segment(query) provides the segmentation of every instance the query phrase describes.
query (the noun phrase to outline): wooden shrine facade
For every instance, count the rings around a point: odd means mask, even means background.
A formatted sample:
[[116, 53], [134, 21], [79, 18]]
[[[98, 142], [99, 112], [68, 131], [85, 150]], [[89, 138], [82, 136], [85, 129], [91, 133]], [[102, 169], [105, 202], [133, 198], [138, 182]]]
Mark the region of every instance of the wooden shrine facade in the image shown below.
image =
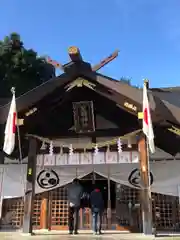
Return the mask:
[[[68, 229], [68, 214], [66, 189], [62, 187], [51, 191], [36, 195], [34, 200], [33, 217], [33, 229], [66, 230]], [[139, 213], [140, 209], [139, 207], [141, 202], [140, 191], [126, 186], [122, 186], [123, 194], [119, 198], [118, 195], [119, 189], [118, 184], [116, 185], [117, 197], [116, 208], [112, 210], [112, 229], [115, 229], [123, 231], [127, 231], [142, 232], [142, 224], [141, 213]], [[179, 207], [179, 198], [155, 193], [152, 193], [152, 200], [153, 226], [159, 231], [164, 231], [179, 230], [177, 224], [180, 220]], [[7, 199], [3, 201], [3, 208], [2, 217], [8, 212], [14, 212], [12, 220], [12, 225], [17, 228], [22, 228], [23, 224], [24, 204], [23, 198], [16, 198], [12, 199]], [[89, 208], [85, 208], [80, 210], [80, 229], [87, 229], [91, 230], [91, 214]], [[105, 210], [103, 221], [103, 229], [108, 229], [107, 220], [107, 215]], [[126, 209], [130, 201], [133, 207], [130, 209], [131, 219], [129, 217], [129, 209]], [[122, 212], [122, 208], [126, 207], [124, 212]], [[48, 216], [44, 213], [48, 211]], [[50, 209], [47, 211], [47, 206]], [[121, 209], [121, 214], [118, 213]]]
[[[76, 152], [95, 152], [120, 151], [117, 142], [121, 135], [121, 151], [128, 147], [128, 141], [133, 139], [134, 143], [131, 144], [131, 148], [139, 152], [141, 175], [144, 186], [143, 194], [141, 194], [141, 210], [146, 213], [146, 221], [152, 217], [149, 206], [142, 203], [149, 203], [149, 196], [147, 191], [148, 181], [148, 171], [146, 141], [144, 135], [141, 133], [142, 123], [138, 116], [142, 109], [142, 90], [98, 73], [99, 69], [117, 56], [116, 52], [100, 63], [93, 67], [88, 63], [83, 60], [78, 48], [74, 47], [69, 49], [70, 62], [64, 65], [59, 65], [64, 72], [59, 76], [50, 80], [16, 99], [19, 126], [22, 145], [22, 151], [23, 157], [28, 157], [28, 166], [25, 199], [23, 217], [23, 232], [32, 232], [32, 214], [36, 226], [44, 228], [60, 225], [67, 227], [67, 198], [66, 194], [62, 188], [50, 192], [45, 197], [45, 194], [39, 195], [34, 200], [34, 187], [36, 179], [36, 163], [37, 154], [43, 149], [43, 143], [47, 143], [50, 154], [64, 152], [62, 153], [72, 154]], [[173, 90], [153, 89], [149, 89], [149, 99], [155, 136], [155, 142], [156, 146], [175, 156], [179, 151], [180, 141], [179, 135], [180, 121], [180, 108], [174, 100], [179, 94]], [[1, 137], [0, 141], [2, 150], [4, 128], [8, 113], [10, 104], [0, 106], [0, 123]], [[127, 198], [122, 200], [122, 204], [127, 203], [132, 196], [137, 205], [139, 202], [139, 194], [134, 190], [127, 189]], [[97, 116], [100, 116], [117, 126], [111, 127], [98, 126]], [[19, 158], [18, 140], [16, 146], [11, 158]], [[103, 140], [101, 145], [97, 140], [99, 138], [117, 138], [114, 142]], [[82, 146], [78, 146], [77, 142], [67, 144], [67, 139], [79, 139]], [[47, 215], [45, 210], [48, 205], [53, 210]], [[107, 225], [109, 229], [112, 218], [112, 214], [107, 220]], [[19, 198], [18, 203], [22, 210], [23, 203]], [[88, 144], [83, 144], [85, 137], [89, 139]], [[12, 207], [5, 201], [5, 205], [7, 209]], [[18, 217], [18, 225], [21, 225], [22, 219]], [[62, 199], [56, 198], [61, 193]], [[133, 132], [133, 135], [126, 135]], [[108, 207], [111, 208], [110, 201]], [[51, 219], [51, 224], [47, 222]], [[65, 139], [64, 143], [61, 139]]]
[[[70, 62], [62, 66], [59, 64], [64, 73], [57, 77], [50, 80], [16, 99], [17, 108], [22, 142], [23, 156], [27, 156], [28, 152], [28, 144], [27, 135], [53, 139], [61, 138], [65, 137], [72, 138], [88, 136], [92, 139], [99, 137], [117, 137], [141, 129], [141, 120], [138, 119], [138, 113], [142, 111], [142, 89], [137, 88], [98, 73], [99, 69], [117, 56], [117, 52], [111, 55], [100, 63], [93, 67], [88, 63], [83, 60], [78, 48], [72, 46], [69, 50]], [[155, 136], [155, 140], [156, 146], [173, 155], [179, 152], [178, 146], [180, 141], [179, 137], [180, 117], [180, 107], [175, 100], [178, 96], [178, 90], [176, 91], [172, 88], [168, 89], [149, 89], [149, 99]], [[4, 125], [7, 119], [10, 103], [0, 106], [1, 145], [3, 144], [4, 134]], [[96, 115], [100, 115], [117, 126], [116, 128], [96, 128]], [[17, 147], [12, 156], [19, 156]], [[175, 140], [175, 144], [168, 144]], [[41, 143], [38, 147], [40, 149]]]

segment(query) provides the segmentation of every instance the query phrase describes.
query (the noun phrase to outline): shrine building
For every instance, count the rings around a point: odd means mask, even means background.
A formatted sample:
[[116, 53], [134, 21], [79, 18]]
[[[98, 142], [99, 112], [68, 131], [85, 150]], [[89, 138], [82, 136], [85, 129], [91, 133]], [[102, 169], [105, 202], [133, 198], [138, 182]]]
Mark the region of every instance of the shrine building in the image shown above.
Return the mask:
[[[117, 56], [117, 51], [94, 67], [83, 59], [78, 48], [72, 46], [69, 50], [70, 62], [61, 66], [63, 73], [26, 93], [16, 99], [18, 119], [18, 125], [20, 136], [23, 161], [19, 160], [19, 148], [17, 135], [16, 147], [12, 155], [8, 156], [3, 153], [4, 129], [8, 114], [10, 102], [0, 104], [0, 142], [1, 146], [0, 159], [0, 177], [2, 206], [1, 220], [11, 211], [12, 219], [11, 223], [14, 227], [24, 229], [24, 232], [28, 232], [32, 229], [68, 230], [68, 210], [67, 187], [74, 178], [79, 178], [84, 190], [84, 194], [89, 195], [94, 183], [101, 189], [105, 203], [105, 209], [103, 217], [103, 229], [116, 230], [130, 232], [143, 232], [143, 211], [147, 219], [152, 217], [153, 228], [157, 231], [179, 229], [180, 214], [179, 210], [180, 178], [178, 170], [180, 166], [180, 103], [179, 99], [180, 93], [180, 88], [148, 88], [148, 92], [155, 138], [156, 152], [149, 156], [149, 167], [145, 138], [142, 133], [142, 120], [140, 116], [142, 111], [142, 88], [138, 88], [99, 73], [98, 70]], [[88, 204], [79, 210], [80, 220], [79, 225], [80, 229], [87, 230], [91, 229], [91, 210]], [[151, 198], [148, 202], [152, 207], [150, 213], [147, 209], [147, 179], [142, 177], [148, 166], [150, 173], [150, 180]]]

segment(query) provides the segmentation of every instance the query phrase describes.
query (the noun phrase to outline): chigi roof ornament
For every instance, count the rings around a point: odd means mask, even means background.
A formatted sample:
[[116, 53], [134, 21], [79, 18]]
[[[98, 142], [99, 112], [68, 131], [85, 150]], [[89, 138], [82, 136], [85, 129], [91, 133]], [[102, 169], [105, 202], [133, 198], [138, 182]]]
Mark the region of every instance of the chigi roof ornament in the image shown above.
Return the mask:
[[[114, 60], [114, 59], [118, 57], [119, 50], [115, 50], [114, 52], [107, 57], [102, 60], [97, 64], [93, 65], [91, 69], [95, 72], [99, 70], [110, 62]], [[78, 47], [73, 46], [68, 48], [68, 54], [72, 62], [83, 62], [83, 58]], [[50, 64], [51, 64], [56, 68], [58, 68], [64, 72], [65, 72], [66, 66], [66, 64], [64, 64], [64, 65], [54, 60], [53, 60], [48, 56], [46, 56], [46, 61]]]

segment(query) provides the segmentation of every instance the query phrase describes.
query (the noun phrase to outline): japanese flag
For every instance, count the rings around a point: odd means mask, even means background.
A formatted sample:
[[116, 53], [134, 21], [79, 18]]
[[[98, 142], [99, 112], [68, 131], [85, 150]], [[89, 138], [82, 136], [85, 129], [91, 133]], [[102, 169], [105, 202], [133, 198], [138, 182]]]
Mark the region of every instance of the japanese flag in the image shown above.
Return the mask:
[[150, 153], [154, 153], [155, 152], [154, 139], [154, 135], [152, 123], [150, 111], [148, 97], [147, 92], [147, 88], [145, 84], [144, 83], [143, 94], [143, 131], [147, 138], [150, 151], [152, 152]]
[[15, 146], [15, 142], [16, 124], [17, 120], [16, 107], [15, 93], [13, 93], [13, 95], [12, 99], [8, 116], [5, 128], [4, 144], [3, 149], [4, 152], [9, 155], [13, 152]]

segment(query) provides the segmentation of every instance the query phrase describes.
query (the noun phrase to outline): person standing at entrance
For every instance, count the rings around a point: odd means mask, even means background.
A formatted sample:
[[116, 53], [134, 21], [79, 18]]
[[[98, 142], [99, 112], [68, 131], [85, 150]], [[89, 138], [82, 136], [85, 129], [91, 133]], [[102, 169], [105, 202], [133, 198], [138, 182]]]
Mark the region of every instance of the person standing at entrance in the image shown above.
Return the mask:
[[[100, 190], [100, 189], [95, 187], [93, 191], [91, 192], [90, 196], [91, 208], [93, 220], [93, 228], [94, 234], [101, 234], [102, 218], [102, 216], [104, 208], [104, 203], [102, 194]], [[98, 222], [98, 216], [99, 218], [99, 225]]]
[[69, 233], [72, 234], [74, 230], [74, 234], [78, 234], [78, 230], [79, 216], [79, 212], [81, 200], [81, 198], [83, 194], [83, 190], [81, 185], [80, 184], [78, 179], [74, 179], [72, 183], [68, 188], [67, 191], [69, 206], [69, 218], [68, 216], [69, 222]]

